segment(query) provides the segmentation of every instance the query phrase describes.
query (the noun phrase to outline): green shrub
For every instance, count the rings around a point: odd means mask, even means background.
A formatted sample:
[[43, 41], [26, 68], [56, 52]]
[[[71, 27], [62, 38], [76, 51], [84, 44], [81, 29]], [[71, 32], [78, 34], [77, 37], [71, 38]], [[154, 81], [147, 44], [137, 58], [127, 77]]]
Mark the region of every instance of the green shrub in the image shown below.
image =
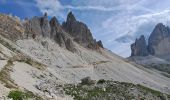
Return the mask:
[[25, 93], [24, 93], [20, 91], [16, 91], [18, 90], [14, 91], [10, 91], [9, 96], [8, 94], [8, 98], [12, 98], [14, 100], [21, 100], [26, 99], [26, 97]]
[[86, 78], [81, 79], [81, 84], [84, 85], [90, 85], [95, 84], [95, 81], [93, 80], [89, 77], [84, 77]]
[[24, 92], [16, 90], [12, 90], [14, 91], [10, 91], [10, 94], [9, 92], [8, 98], [10, 98], [14, 100], [26, 100], [24, 99], [28, 100], [26, 99], [37, 100], [44, 100], [42, 98], [38, 96], [33, 94], [32, 92], [28, 91]]
[[101, 80], [98, 80], [97, 84], [102, 84], [106, 82], [104, 79], [99, 79]]

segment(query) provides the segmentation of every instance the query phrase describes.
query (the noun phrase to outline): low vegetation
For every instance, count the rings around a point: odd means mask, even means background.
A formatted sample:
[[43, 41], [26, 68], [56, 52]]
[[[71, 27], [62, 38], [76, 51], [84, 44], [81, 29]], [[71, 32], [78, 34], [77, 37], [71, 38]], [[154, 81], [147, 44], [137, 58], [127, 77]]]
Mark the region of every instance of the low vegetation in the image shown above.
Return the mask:
[[121, 82], [114, 81], [116, 82], [111, 81], [107, 81], [102, 79], [95, 83], [97, 84], [91, 84], [91, 85], [87, 83], [88, 84], [81, 84], [83, 83], [76, 85], [71, 85], [73, 84], [66, 85], [64, 86], [64, 90], [67, 95], [71, 95], [74, 99], [75, 100], [167, 100], [167, 98], [170, 99], [170, 98], [168, 98], [169, 95], [161, 93], [161, 92], [145, 87], [141, 85], [135, 85], [131, 83]]
[[86, 77], [82, 79], [81, 82], [82, 85], [91, 85], [95, 84], [95, 81], [93, 79], [92, 81], [90, 77]]
[[0, 43], [6, 47], [10, 50], [14, 52], [19, 53], [21, 51], [18, 50], [10, 44], [1, 38], [0, 39]]
[[29, 100], [27, 99], [32, 100], [44, 100], [42, 98], [38, 96], [33, 94], [32, 92], [28, 91], [23, 92], [18, 90], [12, 90], [14, 91], [10, 91], [10, 94], [9, 92], [8, 98], [15, 100]]
[[4, 83], [7, 88], [17, 88], [17, 86], [10, 77], [10, 72], [12, 68], [11, 67], [13, 64], [14, 63], [10, 60], [8, 60], [7, 64], [1, 69], [0, 74], [0, 80], [3, 84]]
[[[42, 70], [47, 69], [44, 67], [46, 66], [34, 60], [29, 57], [26, 57], [23, 55], [22, 54], [20, 51], [20, 50], [17, 49], [3, 39], [1, 37], [0, 39], [0, 43], [6, 47], [10, 50], [18, 54], [16, 55], [20, 57], [18, 57], [14, 56], [12, 59], [10, 58], [13, 62], [15, 61], [24, 62], [30, 65]], [[21, 55], [23, 56], [20, 56]]]
[[166, 72], [166, 73], [170, 74], [170, 65], [168, 64], [160, 64], [154, 65], [156, 64], [151, 64], [150, 67], [156, 69], [160, 71]]

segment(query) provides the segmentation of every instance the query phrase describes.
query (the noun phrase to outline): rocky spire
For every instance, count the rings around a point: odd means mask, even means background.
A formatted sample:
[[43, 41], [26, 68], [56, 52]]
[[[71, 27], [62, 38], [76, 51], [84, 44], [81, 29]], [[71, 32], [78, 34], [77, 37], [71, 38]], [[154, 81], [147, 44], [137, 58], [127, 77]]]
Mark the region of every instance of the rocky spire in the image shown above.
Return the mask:
[[69, 11], [67, 18], [67, 22], [71, 22], [76, 21], [76, 19], [71, 11], [70, 13]]
[[54, 17], [50, 20], [50, 24], [51, 30], [50, 37], [51, 39], [55, 39], [56, 35], [57, 32], [61, 31], [61, 27], [56, 17]]
[[48, 19], [47, 13], [45, 13], [43, 17], [42, 16], [40, 24], [41, 28], [43, 37], [50, 37], [50, 30], [51, 32], [50, 25]]
[[56, 17], [54, 17], [50, 20], [51, 32], [51, 36], [50, 34], [51, 37], [50, 38], [56, 41], [60, 46], [65, 48], [72, 52], [75, 52], [76, 50], [75, 46], [72, 39], [70, 39], [72, 38], [68, 36], [68, 33], [67, 33], [63, 30]]
[[51, 26], [56, 26], [60, 25], [56, 17], [55, 16], [51, 18], [50, 23]]
[[102, 49], [103, 47], [103, 45], [101, 40], [100, 39], [97, 43], [99, 47], [100, 46]]
[[162, 54], [167, 52], [167, 53], [169, 52], [170, 54], [170, 47], [168, 46], [170, 43], [169, 41], [170, 37], [170, 29], [169, 27], [162, 24], [163, 23], [158, 23], [155, 27], [149, 38], [148, 43], [148, 50], [151, 55]]
[[141, 35], [139, 39], [136, 39], [135, 44], [134, 42], [131, 46], [131, 52], [132, 50], [131, 55], [132, 56], [148, 56], [149, 54], [147, 48], [147, 46], [144, 35]]
[[97, 45], [97, 43], [93, 38], [92, 34], [86, 24], [85, 24], [81, 22], [77, 21], [72, 12], [70, 12], [67, 17], [66, 23], [65, 21], [62, 25], [63, 29], [73, 37], [74, 41], [75, 41], [85, 47], [92, 48], [90, 49], [95, 49], [96, 45]]
[[46, 11], [44, 14], [44, 17], [48, 17], [48, 15]]

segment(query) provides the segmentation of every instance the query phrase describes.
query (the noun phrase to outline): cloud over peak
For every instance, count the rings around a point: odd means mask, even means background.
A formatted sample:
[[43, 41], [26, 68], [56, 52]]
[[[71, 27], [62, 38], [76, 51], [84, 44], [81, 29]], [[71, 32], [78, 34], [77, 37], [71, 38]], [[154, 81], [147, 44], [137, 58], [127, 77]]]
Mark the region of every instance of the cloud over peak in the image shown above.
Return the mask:
[[126, 57], [131, 54], [130, 53], [130, 44], [134, 41], [132, 40], [136, 38], [143, 34], [147, 37], [151, 32], [153, 28], [157, 23], [161, 22], [167, 25], [170, 25], [170, 1], [168, 0], [161, 1], [155, 0], [102, 0], [49, 0], [35, 0], [37, 4], [37, 6], [40, 10], [42, 13], [46, 12], [51, 16], [56, 16], [65, 20], [66, 14], [69, 10], [71, 10], [77, 15], [78, 19], [82, 19], [81, 20], [86, 22], [92, 31], [94, 35], [98, 39], [99, 39], [103, 40], [105, 47], [109, 48], [110, 49], [114, 52], [122, 56]]

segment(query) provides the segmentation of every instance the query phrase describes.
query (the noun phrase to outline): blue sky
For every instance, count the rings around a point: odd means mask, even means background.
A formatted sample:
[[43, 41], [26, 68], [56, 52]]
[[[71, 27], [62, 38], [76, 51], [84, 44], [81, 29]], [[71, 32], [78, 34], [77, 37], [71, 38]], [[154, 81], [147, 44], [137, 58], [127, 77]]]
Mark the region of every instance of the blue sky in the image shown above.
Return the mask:
[[147, 39], [156, 24], [161, 22], [166, 25], [170, 25], [170, 0], [0, 0], [0, 12], [15, 15], [22, 19], [27, 17], [30, 18], [34, 16], [42, 16], [43, 13], [46, 12], [48, 13], [49, 17], [56, 16], [61, 23], [66, 19], [66, 16], [69, 11], [73, 12], [77, 19], [87, 24], [91, 30], [94, 37], [98, 40], [102, 40], [105, 47], [111, 50], [117, 54], [124, 57], [128, 57], [131, 53], [130, 48], [130, 44], [143, 33]]

